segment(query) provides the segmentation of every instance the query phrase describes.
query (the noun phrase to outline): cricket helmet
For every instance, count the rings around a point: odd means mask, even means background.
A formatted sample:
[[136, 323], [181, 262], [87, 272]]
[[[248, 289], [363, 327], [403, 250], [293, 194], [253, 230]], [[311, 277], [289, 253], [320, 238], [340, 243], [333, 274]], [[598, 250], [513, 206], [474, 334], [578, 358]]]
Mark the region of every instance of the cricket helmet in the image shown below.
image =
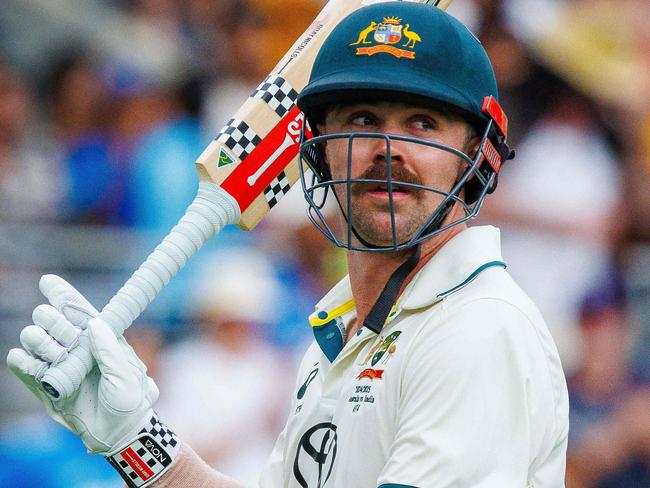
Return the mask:
[[[476, 216], [486, 195], [496, 188], [497, 176], [503, 162], [514, 155], [507, 146], [507, 119], [498, 102], [498, 91], [495, 76], [488, 56], [480, 42], [460, 21], [432, 5], [395, 1], [377, 3], [357, 10], [339, 23], [325, 41], [316, 58], [309, 82], [299, 96], [297, 104], [304, 113], [314, 133], [312, 138], [303, 133], [300, 153], [302, 161], [312, 170], [311, 182], [301, 167], [301, 178], [311, 220], [324, 235], [338, 246], [353, 250], [374, 251], [391, 251], [411, 247], [451, 227]], [[332, 179], [322, 149], [323, 144], [332, 139], [350, 139], [350, 149], [352, 140], [365, 137], [385, 139], [389, 156], [391, 141], [399, 140], [431, 147], [457, 154], [468, 168], [452, 188], [442, 189], [406, 183], [391, 178], [390, 168], [386, 168], [386, 180], [351, 179], [336, 181]], [[391, 101], [431, 107], [453, 113], [467, 121], [482, 140], [476, 154], [468, 155], [450, 147], [427, 140], [400, 135], [357, 132], [319, 135], [315, 126], [323, 122], [328, 109], [342, 104]], [[349, 211], [332, 190], [337, 185], [353, 185], [357, 183], [386, 183], [390, 194], [391, 210], [393, 185], [416, 191], [428, 191], [444, 196], [440, 205], [413, 236], [402, 242], [396, 242], [394, 231], [392, 245], [378, 246], [363, 241], [356, 232]], [[359, 244], [336, 234], [322, 212], [328, 194], [334, 194], [348, 225], [346, 236], [356, 235]], [[458, 203], [464, 210], [464, 217], [453, 222], [442, 224], [454, 203]], [[352, 155], [348, 153], [348, 165], [352, 160]]]

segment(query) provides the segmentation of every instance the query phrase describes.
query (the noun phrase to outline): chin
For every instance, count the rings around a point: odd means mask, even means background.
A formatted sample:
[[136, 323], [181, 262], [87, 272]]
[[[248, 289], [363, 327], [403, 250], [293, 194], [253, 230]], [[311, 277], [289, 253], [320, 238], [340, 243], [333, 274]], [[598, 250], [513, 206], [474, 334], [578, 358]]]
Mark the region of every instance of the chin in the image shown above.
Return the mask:
[[[357, 208], [352, 217], [352, 223], [358, 235], [366, 242], [375, 246], [384, 247], [393, 246], [392, 237], [392, 226], [390, 212], [378, 212], [375, 210], [367, 210], [364, 208]], [[427, 216], [419, 213], [415, 215], [411, 212], [400, 212], [395, 214], [396, 239], [398, 244], [403, 243], [411, 239], [424, 223], [426, 220]]]
[[[368, 243], [380, 247], [389, 247], [394, 245], [392, 238], [392, 233], [390, 225], [379, 228], [367, 229], [368, 228], [361, 229], [357, 229], [358, 235]], [[416, 229], [411, 232], [401, 231], [397, 228], [396, 237], [396, 243], [399, 245], [411, 239], [415, 233]]]

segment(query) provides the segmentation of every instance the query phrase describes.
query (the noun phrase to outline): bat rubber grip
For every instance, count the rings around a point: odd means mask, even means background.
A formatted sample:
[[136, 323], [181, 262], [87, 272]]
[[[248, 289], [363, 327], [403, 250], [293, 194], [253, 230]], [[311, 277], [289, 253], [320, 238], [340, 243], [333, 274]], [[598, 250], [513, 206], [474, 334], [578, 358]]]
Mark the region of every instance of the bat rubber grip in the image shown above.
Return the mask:
[[90, 351], [89, 338], [87, 332], [84, 331], [79, 337], [77, 345], [70, 350], [65, 360], [55, 366], [48, 368], [41, 379], [41, 384], [47, 393], [52, 397], [56, 399], [61, 399], [69, 397], [80, 385], [83, 380], [92, 368], [93, 362], [93, 358]]
[[[217, 234], [228, 224], [236, 224], [240, 218], [240, 211], [237, 202], [223, 190], [216, 185], [208, 182], [200, 182], [198, 194], [180, 221], [148, 257], [98, 315], [113, 328], [116, 334], [122, 334], [194, 254], [212, 237]], [[61, 362], [48, 368], [40, 380], [43, 387], [52, 398], [58, 399], [67, 398], [75, 392], [94, 364], [86, 331], [83, 331], [76, 346], [70, 350], [67, 358]]]

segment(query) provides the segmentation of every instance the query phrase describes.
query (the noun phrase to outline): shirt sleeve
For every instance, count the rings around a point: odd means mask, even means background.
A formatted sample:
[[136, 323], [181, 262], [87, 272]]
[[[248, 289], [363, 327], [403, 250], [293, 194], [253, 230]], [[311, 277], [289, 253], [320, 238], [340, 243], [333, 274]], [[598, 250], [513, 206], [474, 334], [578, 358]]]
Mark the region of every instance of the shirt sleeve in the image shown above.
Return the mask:
[[[413, 344], [403, 368], [396, 431], [389, 458], [376, 484], [382, 488], [395, 487], [526, 488], [532, 453], [542, 439], [535, 439], [533, 424], [548, 415], [553, 416], [552, 397], [544, 370], [545, 357], [532, 326], [524, 314], [508, 303], [491, 299], [480, 299], [465, 305], [442, 324], [426, 324]], [[538, 411], [547, 407], [543, 402], [548, 400], [549, 412]]]
[[151, 488], [245, 488], [243, 484], [218, 472], [205, 463], [187, 444], [183, 444], [174, 465], [161, 478], [151, 485]]

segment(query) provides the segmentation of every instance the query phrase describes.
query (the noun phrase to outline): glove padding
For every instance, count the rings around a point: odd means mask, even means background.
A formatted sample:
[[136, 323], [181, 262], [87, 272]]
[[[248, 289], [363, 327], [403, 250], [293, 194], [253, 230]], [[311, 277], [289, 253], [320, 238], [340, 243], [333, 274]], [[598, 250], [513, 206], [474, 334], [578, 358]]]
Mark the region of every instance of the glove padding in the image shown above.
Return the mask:
[[[53, 275], [44, 275], [39, 282], [39, 288], [50, 304], [37, 306], [32, 316], [34, 324], [23, 329], [20, 338], [24, 349], [13, 349], [8, 352], [7, 363], [12, 372], [39, 398], [52, 418], [81, 437], [89, 452], [105, 454], [121, 447], [139, 433], [146, 426], [153, 415], [152, 406], [158, 397], [158, 389], [154, 382], [146, 373], [146, 368], [122, 335], [117, 336], [108, 324], [96, 317], [99, 313], [77, 290], [60, 277]], [[53, 400], [41, 386], [39, 380], [50, 366], [64, 360], [80, 339], [80, 334], [83, 329], [88, 329], [89, 346], [96, 364], [77, 390], [69, 398]]]

